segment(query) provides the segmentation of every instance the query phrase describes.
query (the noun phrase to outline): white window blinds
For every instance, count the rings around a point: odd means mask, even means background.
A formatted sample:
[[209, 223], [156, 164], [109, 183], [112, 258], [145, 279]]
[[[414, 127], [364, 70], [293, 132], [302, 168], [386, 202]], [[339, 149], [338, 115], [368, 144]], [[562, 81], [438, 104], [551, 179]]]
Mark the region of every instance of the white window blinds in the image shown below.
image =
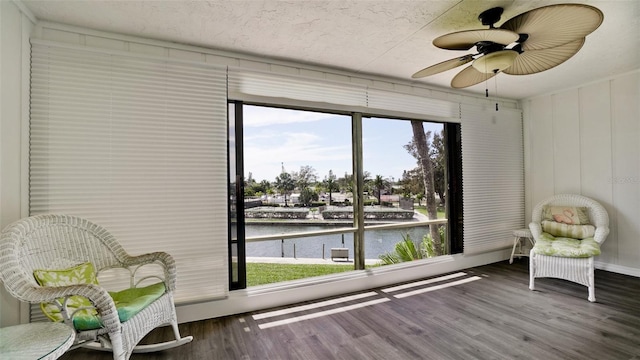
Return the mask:
[[352, 85], [306, 78], [234, 69], [229, 69], [229, 98], [236, 100], [263, 102], [270, 102], [281, 105], [300, 106], [314, 106], [322, 108], [328, 104], [339, 105], [345, 109], [350, 109], [366, 106], [366, 94], [364, 86]]
[[175, 302], [198, 301], [226, 296], [228, 291], [227, 240], [227, 119], [226, 70], [209, 65], [139, 57], [126, 54], [64, 46], [35, 40], [32, 45], [30, 151], [30, 214], [61, 213], [85, 217], [103, 226], [116, 236], [127, 251], [133, 255], [154, 251], [165, 251], [173, 255], [177, 263], [178, 281]]
[[423, 96], [373, 88], [365, 85], [344, 81], [336, 81], [319, 78], [310, 78], [232, 68], [229, 72], [229, 98], [236, 100], [299, 107], [306, 107], [373, 114], [380, 116], [388, 116], [435, 121], [459, 122], [459, 103], [431, 98]]
[[524, 227], [524, 174], [522, 118], [520, 110], [502, 109], [496, 111], [492, 104], [485, 107], [469, 105], [461, 105], [461, 122], [463, 177], [464, 254], [469, 254], [485, 252], [507, 247], [511, 245], [513, 240], [512, 231]]
[[404, 116], [414, 119], [419, 119], [431, 121], [459, 122], [460, 113], [459, 104], [454, 102], [430, 98], [425, 96], [420, 96], [400, 93], [376, 89], [368, 89], [368, 107], [372, 113], [397, 117]]

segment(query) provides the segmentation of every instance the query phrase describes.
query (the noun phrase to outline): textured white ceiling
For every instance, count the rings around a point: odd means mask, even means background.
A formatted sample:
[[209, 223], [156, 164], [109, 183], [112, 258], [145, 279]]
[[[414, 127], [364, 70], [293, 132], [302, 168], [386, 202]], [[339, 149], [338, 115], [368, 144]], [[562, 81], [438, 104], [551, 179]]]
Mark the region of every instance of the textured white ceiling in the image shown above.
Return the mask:
[[[229, 0], [189, 1], [184, 0], [160, 1], [145, 0], [103, 1], [99, 0], [51, 1], [21, 0], [38, 19], [85, 27], [93, 29], [263, 56], [325, 66], [357, 72], [409, 80], [413, 73], [427, 66], [462, 55], [468, 52], [441, 50], [430, 44], [434, 38], [449, 32], [485, 28], [477, 19], [478, 14], [491, 7], [501, 6], [506, 9], [497, 26], [512, 17], [534, 8], [551, 4], [573, 2], [590, 4], [599, 8], [604, 14], [604, 23], [587, 40], [580, 52], [565, 63], [542, 73], [523, 76], [500, 74], [488, 84], [490, 91], [497, 89], [499, 97], [520, 99], [575, 86], [640, 68], [640, 0], [583, 1], [477, 0], [446, 0], [426, 1], [404, 0], [334, 0], [330, 1], [310, 0], [285, 1]], [[415, 81], [448, 88], [451, 79], [460, 68]], [[484, 94], [485, 83], [462, 90]]]

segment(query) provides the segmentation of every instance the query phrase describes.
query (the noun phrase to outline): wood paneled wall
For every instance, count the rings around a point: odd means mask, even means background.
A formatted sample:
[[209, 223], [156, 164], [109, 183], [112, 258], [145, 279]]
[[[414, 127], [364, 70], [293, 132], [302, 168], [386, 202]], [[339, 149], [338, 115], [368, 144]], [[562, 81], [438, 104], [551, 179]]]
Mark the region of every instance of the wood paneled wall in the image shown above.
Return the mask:
[[523, 108], [525, 139], [525, 190], [526, 218], [530, 220], [532, 207], [545, 197], [559, 193], [577, 193], [594, 198], [605, 206], [609, 213], [611, 232], [603, 247], [602, 255], [597, 258], [599, 268], [640, 276], [640, 71], [636, 71], [609, 79], [588, 84], [581, 87], [525, 100], [522, 102]]

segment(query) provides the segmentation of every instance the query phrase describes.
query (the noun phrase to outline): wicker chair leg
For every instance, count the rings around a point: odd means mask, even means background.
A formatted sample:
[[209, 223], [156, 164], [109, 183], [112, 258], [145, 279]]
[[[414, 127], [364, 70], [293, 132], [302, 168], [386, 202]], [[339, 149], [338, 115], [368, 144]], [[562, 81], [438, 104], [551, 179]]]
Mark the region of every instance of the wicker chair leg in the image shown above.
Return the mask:
[[181, 338], [178, 327], [177, 321], [172, 321], [171, 325], [175, 336], [176, 340], [180, 340]]
[[533, 250], [530, 251], [529, 262], [529, 268], [530, 280], [529, 289], [531, 290], [535, 290], [534, 280], [535, 278], [535, 263], [537, 260], [535, 254]]
[[589, 296], [588, 294], [588, 299], [591, 303], [596, 301], [595, 296], [595, 283], [594, 264], [594, 260], [592, 256], [589, 260], [588, 269], [588, 290]]
[[114, 360], [124, 360], [128, 358], [129, 357], [125, 355], [124, 344], [123, 346], [122, 336], [120, 333], [114, 334], [113, 333], [109, 335], [109, 337], [112, 348]]

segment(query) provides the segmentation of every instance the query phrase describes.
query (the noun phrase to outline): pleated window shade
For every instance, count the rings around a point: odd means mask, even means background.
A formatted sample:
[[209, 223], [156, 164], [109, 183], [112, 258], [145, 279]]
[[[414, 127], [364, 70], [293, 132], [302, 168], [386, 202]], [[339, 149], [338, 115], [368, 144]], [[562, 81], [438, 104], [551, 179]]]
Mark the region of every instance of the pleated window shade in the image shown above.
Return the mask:
[[[32, 44], [29, 182], [29, 214], [56, 213], [80, 216], [102, 225], [118, 239], [127, 252], [133, 255], [156, 251], [167, 251], [177, 262], [178, 282], [174, 296], [177, 303], [199, 301], [223, 297], [228, 294], [227, 155], [227, 118], [226, 69], [204, 64], [198, 64], [59, 45], [37, 40]], [[99, 280], [113, 286], [126, 285], [116, 273]]]
[[481, 253], [508, 247], [513, 244], [512, 231], [521, 228], [525, 225], [524, 216], [524, 179], [523, 134], [521, 115], [520, 110], [504, 109], [497, 110], [491, 105], [485, 106], [461, 105], [462, 168], [463, 178], [464, 254]]
[[361, 85], [349, 84], [306, 78], [298, 76], [291, 76], [229, 68], [229, 98], [236, 100], [264, 102], [280, 105], [299, 106], [310, 106], [324, 108], [328, 104], [337, 105], [339, 109], [353, 109], [359, 107], [366, 107], [366, 87]]
[[419, 119], [431, 121], [459, 122], [460, 112], [460, 108], [458, 103], [421, 96], [400, 93], [370, 88], [367, 92], [368, 103], [367, 106], [370, 112], [377, 115], [386, 115], [395, 117], [404, 116], [413, 119]]
[[307, 107], [328, 110], [359, 112], [370, 115], [400, 117], [432, 121], [459, 122], [459, 103], [450, 101], [435, 99], [424, 96], [374, 88], [356, 83], [333, 81], [317, 78], [307, 78], [300, 76], [292, 76], [241, 69], [229, 68], [229, 99], [296, 107]]

